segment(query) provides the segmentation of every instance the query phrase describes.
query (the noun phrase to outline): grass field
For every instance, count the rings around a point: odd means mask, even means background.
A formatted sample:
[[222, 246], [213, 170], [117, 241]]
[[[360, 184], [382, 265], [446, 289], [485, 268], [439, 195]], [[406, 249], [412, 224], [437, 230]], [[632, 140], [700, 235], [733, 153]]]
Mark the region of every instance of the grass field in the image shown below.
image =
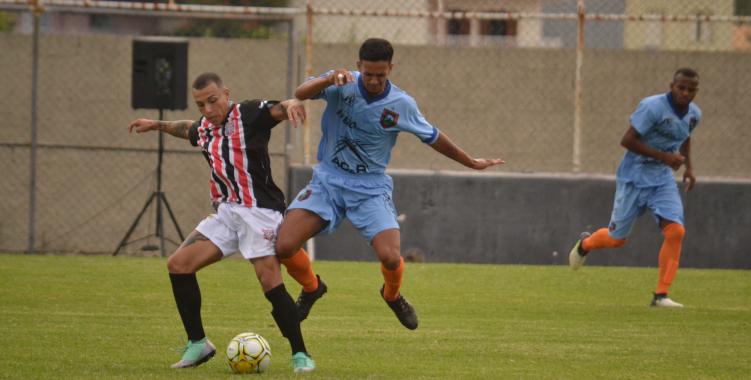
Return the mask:
[[[642, 379], [751, 378], [751, 271], [681, 269], [671, 295], [687, 307], [682, 310], [658, 310], [648, 307], [657, 269], [588, 267], [576, 273], [559, 266], [528, 266], [408, 264], [403, 291], [419, 312], [420, 326], [415, 332], [404, 329], [379, 297], [380, 273], [377, 263], [315, 262], [315, 267], [329, 285], [329, 293], [321, 299], [303, 325], [306, 342], [319, 367], [314, 373], [295, 376], [288, 367], [289, 349], [270, 316], [270, 309], [248, 264], [241, 260], [226, 260], [198, 273], [203, 296], [203, 318], [208, 336], [222, 351], [231, 337], [246, 330], [259, 333], [268, 339], [274, 352], [270, 369], [263, 379], [394, 379], [619, 378]], [[229, 371], [222, 352], [203, 366], [175, 373], [168, 365], [177, 360], [185, 338], [171, 294], [164, 258], [57, 256], [33, 256], [1, 254], [0, 265], [0, 378], [15, 379], [51, 378], [64, 379], [179, 379], [240, 378]], [[295, 298], [300, 287], [287, 278], [288, 287]]]

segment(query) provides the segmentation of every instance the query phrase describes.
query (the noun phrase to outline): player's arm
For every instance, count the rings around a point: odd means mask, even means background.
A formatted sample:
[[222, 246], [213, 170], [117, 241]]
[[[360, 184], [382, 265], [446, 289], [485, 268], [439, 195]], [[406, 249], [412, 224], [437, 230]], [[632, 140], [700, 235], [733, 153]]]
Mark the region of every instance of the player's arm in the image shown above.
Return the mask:
[[270, 113], [273, 119], [278, 121], [289, 120], [294, 126], [301, 125], [305, 122], [306, 114], [303, 102], [297, 99], [289, 99], [276, 104], [270, 108]]
[[488, 167], [505, 163], [505, 161], [498, 159], [473, 158], [457, 145], [446, 135], [444, 133], [440, 133], [436, 141], [430, 145], [433, 149], [447, 157], [467, 167], [477, 170], [482, 170]]
[[145, 119], [136, 119], [129, 124], [129, 132], [143, 133], [154, 130], [160, 130], [178, 138], [189, 139], [189, 130], [195, 121], [190, 120], [168, 121], [164, 121]]
[[684, 142], [679, 149], [680, 153], [685, 159], [684, 163], [685, 169], [683, 176], [683, 181], [685, 184], [685, 190], [686, 192], [690, 191], [693, 187], [696, 181], [694, 174], [693, 176], [692, 164], [690, 156], [690, 142], [691, 140], [689, 136]]
[[354, 78], [348, 70], [344, 69], [334, 69], [326, 76], [318, 77], [307, 81], [301, 84], [295, 91], [295, 98], [302, 100], [306, 100], [312, 98], [331, 85], [342, 86], [349, 82], [354, 81]]
[[675, 170], [677, 170], [685, 162], [685, 157], [681, 154], [660, 151], [651, 147], [643, 142], [639, 133], [632, 125], [624, 135], [621, 141], [622, 146], [627, 149], [638, 154], [656, 159], [661, 161]]

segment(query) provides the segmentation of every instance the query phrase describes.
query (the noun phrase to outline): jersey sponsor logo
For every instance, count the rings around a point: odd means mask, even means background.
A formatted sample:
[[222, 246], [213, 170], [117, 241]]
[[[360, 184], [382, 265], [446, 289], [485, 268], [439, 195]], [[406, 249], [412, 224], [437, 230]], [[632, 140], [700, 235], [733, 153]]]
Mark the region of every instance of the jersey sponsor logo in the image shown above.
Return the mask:
[[667, 117], [660, 122], [654, 129], [655, 133], [660, 136], [666, 139], [671, 140], [681, 140], [685, 138], [685, 130], [682, 130], [680, 122], [676, 121], [671, 117]]
[[312, 190], [310, 189], [306, 189], [298, 195], [297, 200], [300, 201], [304, 201], [310, 197], [312, 193]]
[[399, 117], [399, 114], [394, 111], [384, 108], [380, 118], [380, 122], [381, 126], [385, 129], [393, 127], [397, 125]]
[[367, 173], [368, 169], [367, 165], [362, 164], [358, 164], [353, 166], [346, 162], [338, 159], [337, 157], [333, 157], [332, 161], [336, 166], [343, 170], [354, 174]]
[[[332, 161], [336, 166], [343, 170], [354, 174], [365, 173], [368, 171], [368, 167], [366, 159], [367, 157], [364, 147], [373, 144], [363, 143], [359, 140], [351, 139], [343, 137], [338, 140]], [[344, 150], [348, 150], [358, 162], [353, 164], [342, 159], [336, 156]]]
[[337, 109], [336, 114], [340, 119], [343, 124], [350, 128], [357, 128], [357, 125], [355, 121], [351, 119], [348, 115], [346, 115], [342, 109]]

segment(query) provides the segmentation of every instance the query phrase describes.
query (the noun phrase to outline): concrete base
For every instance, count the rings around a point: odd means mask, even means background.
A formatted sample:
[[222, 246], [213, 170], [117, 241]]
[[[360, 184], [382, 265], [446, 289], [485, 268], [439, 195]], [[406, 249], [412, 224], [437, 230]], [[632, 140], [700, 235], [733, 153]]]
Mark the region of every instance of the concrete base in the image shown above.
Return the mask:
[[[396, 170], [388, 172], [394, 179], [394, 200], [398, 211], [403, 217], [401, 224], [402, 252], [432, 262], [492, 263], [503, 264], [566, 264], [568, 253], [581, 231], [593, 231], [608, 224], [611, 211], [615, 187], [614, 177], [573, 175], [503, 174]], [[751, 182], [733, 181], [704, 181], [700, 178], [692, 193], [683, 194], [687, 224], [680, 267], [717, 268], [751, 268], [751, 249], [742, 242], [751, 231]], [[662, 237], [651, 215], [648, 211], [637, 222], [627, 244], [623, 248], [598, 251], [589, 256], [588, 265], [656, 266]], [[316, 236], [316, 258], [327, 260], [376, 260], [369, 245], [346, 220], [334, 234]], [[306, 185], [313, 171], [308, 167], [292, 167], [289, 177], [292, 197]]]

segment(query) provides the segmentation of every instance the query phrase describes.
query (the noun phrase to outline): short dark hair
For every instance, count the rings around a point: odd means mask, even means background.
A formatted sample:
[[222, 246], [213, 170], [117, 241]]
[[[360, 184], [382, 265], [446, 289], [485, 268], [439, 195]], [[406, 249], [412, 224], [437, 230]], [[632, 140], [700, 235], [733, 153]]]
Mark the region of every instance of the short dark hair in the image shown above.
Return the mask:
[[215, 83], [217, 87], [221, 88], [223, 85], [222, 79], [220, 78], [218, 74], [211, 72], [206, 72], [199, 75], [194, 81], [192, 85], [192, 89], [200, 90], [206, 87], [211, 83]]
[[680, 68], [675, 71], [673, 79], [677, 78], [679, 74], [680, 75], [681, 75], [688, 78], [694, 79], [694, 78], [698, 80], [699, 78], [699, 74], [694, 70], [690, 68], [686, 67], [681, 67], [683, 68]]
[[369, 61], [373, 62], [382, 61], [386, 61], [391, 62], [393, 57], [393, 48], [390, 42], [387, 40], [379, 38], [368, 38], [361, 46], [359, 52], [359, 61]]

